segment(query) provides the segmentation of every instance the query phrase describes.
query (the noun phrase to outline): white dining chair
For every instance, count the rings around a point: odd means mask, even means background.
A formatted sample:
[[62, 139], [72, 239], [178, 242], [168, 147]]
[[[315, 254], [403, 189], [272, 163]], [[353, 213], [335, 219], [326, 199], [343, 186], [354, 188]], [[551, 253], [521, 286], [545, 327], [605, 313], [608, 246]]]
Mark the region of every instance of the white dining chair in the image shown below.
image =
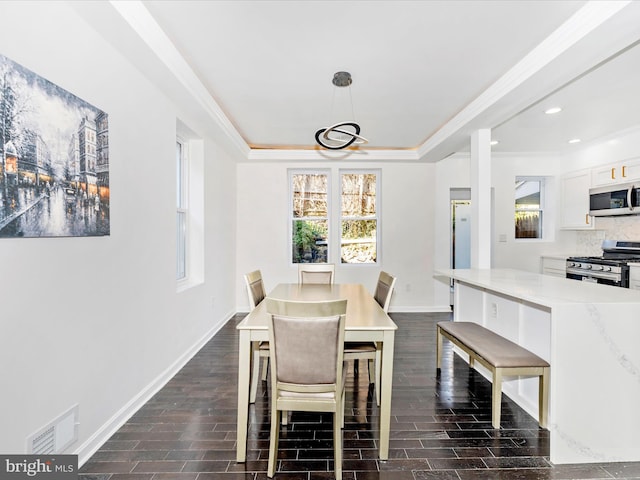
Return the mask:
[[344, 422], [344, 392], [346, 367], [343, 358], [345, 323], [347, 300], [340, 300], [320, 302], [293, 302], [266, 298], [266, 310], [270, 313], [269, 328], [271, 375], [271, 393], [270, 440], [267, 476], [271, 478], [275, 475], [277, 458], [280, 424], [282, 411], [327, 412], [333, 413], [334, 468], [336, 480], [342, 480], [342, 429]]
[[335, 264], [321, 263], [300, 263], [298, 266], [298, 284], [334, 284], [335, 268]]
[[[255, 403], [257, 395], [257, 391], [259, 379], [260, 362], [262, 358], [262, 381], [267, 381], [267, 373], [269, 361], [269, 341], [263, 341], [261, 342], [253, 342], [252, 347], [253, 364], [251, 373], [250, 396], [250, 403]], [[260, 269], [256, 270], [244, 275], [247, 292], [249, 300], [250, 310], [253, 310], [266, 297], [266, 293]]]
[[[347, 342], [345, 345], [344, 357], [345, 361], [355, 360], [354, 361], [366, 360], [368, 364], [369, 382], [374, 384], [376, 402], [379, 407], [380, 403], [381, 362], [381, 344], [374, 342]], [[389, 307], [396, 280], [397, 278], [381, 270], [374, 295], [375, 300], [386, 313]]]

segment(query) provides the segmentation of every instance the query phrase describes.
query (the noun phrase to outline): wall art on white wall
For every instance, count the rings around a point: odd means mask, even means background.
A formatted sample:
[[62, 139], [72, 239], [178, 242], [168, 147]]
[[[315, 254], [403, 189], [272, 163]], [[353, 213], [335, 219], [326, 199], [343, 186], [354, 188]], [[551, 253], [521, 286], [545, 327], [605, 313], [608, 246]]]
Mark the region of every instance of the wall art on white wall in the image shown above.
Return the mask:
[[44, 237], [103, 236], [110, 234], [110, 212], [108, 118], [106, 113], [0, 54], [0, 237]]

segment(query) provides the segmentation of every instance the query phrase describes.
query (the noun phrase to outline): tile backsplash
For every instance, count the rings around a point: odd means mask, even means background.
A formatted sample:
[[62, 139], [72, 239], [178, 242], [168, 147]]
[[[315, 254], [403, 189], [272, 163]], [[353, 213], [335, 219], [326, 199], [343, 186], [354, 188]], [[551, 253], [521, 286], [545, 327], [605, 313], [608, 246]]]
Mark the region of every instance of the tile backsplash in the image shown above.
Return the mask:
[[579, 255], [602, 255], [601, 244], [604, 239], [613, 240], [619, 240], [640, 241], [640, 215], [632, 215], [630, 216], [600, 217], [595, 217], [595, 230], [577, 232], [576, 241], [576, 245]]

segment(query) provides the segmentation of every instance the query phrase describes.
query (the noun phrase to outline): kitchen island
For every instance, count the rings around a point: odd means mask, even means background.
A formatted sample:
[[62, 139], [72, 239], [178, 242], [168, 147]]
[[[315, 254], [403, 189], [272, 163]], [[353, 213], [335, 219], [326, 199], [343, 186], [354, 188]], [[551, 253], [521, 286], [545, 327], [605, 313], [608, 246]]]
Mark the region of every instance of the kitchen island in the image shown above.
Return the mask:
[[[549, 407], [550, 461], [555, 464], [640, 461], [640, 313], [640, 292], [618, 287], [590, 283], [509, 269], [455, 269], [437, 271], [435, 277], [447, 282], [454, 280], [454, 321], [473, 321], [517, 343], [548, 361], [551, 366]], [[503, 392], [534, 417], [538, 416], [538, 378], [516, 377], [503, 381]], [[479, 371], [489, 378], [488, 372], [479, 367]]]

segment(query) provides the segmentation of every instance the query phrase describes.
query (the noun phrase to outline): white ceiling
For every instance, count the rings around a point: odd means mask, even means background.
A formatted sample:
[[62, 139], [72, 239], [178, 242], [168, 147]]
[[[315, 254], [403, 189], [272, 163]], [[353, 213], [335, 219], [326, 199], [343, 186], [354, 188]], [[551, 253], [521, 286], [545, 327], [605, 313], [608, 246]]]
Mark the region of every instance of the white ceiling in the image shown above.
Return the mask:
[[[318, 151], [314, 137], [315, 131], [338, 121], [357, 120], [370, 143], [359, 148], [361, 153], [384, 151], [386, 156], [433, 161], [467, 149], [469, 132], [479, 128], [493, 128], [492, 137], [500, 141], [493, 151], [557, 151], [567, 148], [567, 139], [578, 137], [585, 142], [640, 124], [640, 47], [631, 46], [640, 39], [640, 2], [530, 1], [200, 1], [147, 0], [142, 2], [110, 2], [119, 15], [100, 15], [101, 25], [107, 35], [117, 27], [129, 58], [152, 76], [150, 55], [154, 55], [210, 110], [212, 118], [231, 132], [245, 152], [259, 152], [265, 155], [281, 155], [283, 150]], [[354, 79], [351, 87], [337, 88], [331, 82], [334, 72], [349, 71]], [[542, 111], [553, 104], [564, 108], [555, 116], [544, 115]]]

